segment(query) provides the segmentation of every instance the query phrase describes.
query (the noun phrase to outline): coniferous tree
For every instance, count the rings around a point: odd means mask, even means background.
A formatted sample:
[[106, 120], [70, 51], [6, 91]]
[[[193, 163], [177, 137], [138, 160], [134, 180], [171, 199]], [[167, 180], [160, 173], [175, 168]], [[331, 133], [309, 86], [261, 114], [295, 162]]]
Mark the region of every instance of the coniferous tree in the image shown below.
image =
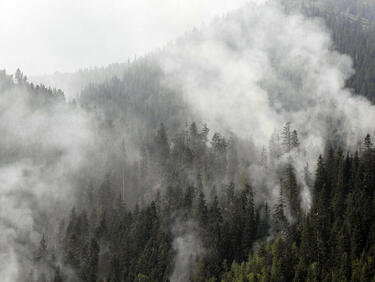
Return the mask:
[[284, 149], [285, 152], [289, 152], [292, 148], [292, 135], [290, 127], [290, 122], [287, 122], [284, 126], [281, 133], [282, 142], [281, 144], [283, 145]]

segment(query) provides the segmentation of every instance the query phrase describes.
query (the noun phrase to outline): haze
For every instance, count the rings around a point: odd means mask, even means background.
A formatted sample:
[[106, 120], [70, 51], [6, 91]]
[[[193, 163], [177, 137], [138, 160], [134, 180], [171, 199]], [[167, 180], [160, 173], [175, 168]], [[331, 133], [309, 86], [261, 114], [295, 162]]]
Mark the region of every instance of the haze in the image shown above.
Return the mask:
[[123, 62], [135, 56], [140, 56], [161, 46], [195, 27], [206, 23], [215, 16], [224, 14], [228, 11], [240, 7], [246, 0], [224, 0], [220, 1], [208, 0], [177, 1], [173, 0], [146, 0], [130, 1], [110, 0], [106, 1], [94, 0], [75, 1], [71, 0], [34, 0], [30, 1], [18, 0], [2, 0], [0, 4], [0, 37], [2, 43], [0, 49], [0, 68], [12, 73], [19, 67], [25, 73], [29, 75], [38, 75], [56, 72], [70, 72], [82, 68], [93, 66], [101, 66], [116, 62]]

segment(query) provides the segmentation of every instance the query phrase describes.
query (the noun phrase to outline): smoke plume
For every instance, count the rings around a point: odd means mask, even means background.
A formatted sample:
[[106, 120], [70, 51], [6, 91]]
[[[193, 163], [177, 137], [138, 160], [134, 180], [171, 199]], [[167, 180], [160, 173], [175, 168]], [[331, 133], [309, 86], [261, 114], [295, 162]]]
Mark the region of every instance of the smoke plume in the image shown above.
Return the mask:
[[[2, 184], [0, 188], [0, 276], [2, 281], [29, 281], [36, 278], [31, 275], [37, 275], [34, 264], [39, 244], [44, 234], [56, 234], [57, 223], [74, 201], [74, 189], [77, 189], [80, 177], [79, 172], [86, 162], [88, 149], [92, 136], [88, 119], [83, 112], [71, 107], [63, 102], [52, 104], [48, 107], [34, 107], [30, 101], [30, 94], [26, 89], [17, 88], [0, 93], [0, 132], [3, 137], [0, 141], [0, 152], [1, 156], [0, 171], [0, 180]], [[48, 249], [53, 250], [53, 238], [48, 239]]]
[[[236, 137], [242, 144], [247, 143], [241, 154], [251, 161], [247, 168], [259, 202], [266, 200], [273, 204], [280, 192], [280, 168], [291, 162], [295, 170], [297, 181], [301, 188], [299, 197], [302, 209], [308, 210], [311, 203], [310, 187], [305, 173], [313, 175], [316, 159], [324, 150], [327, 139], [352, 150], [367, 133], [372, 133], [375, 111], [368, 101], [353, 94], [351, 90], [345, 88], [345, 81], [354, 73], [351, 58], [335, 51], [329, 32], [321, 19], [308, 18], [297, 12], [287, 12], [278, 1], [268, 1], [264, 3], [251, 3], [178, 40], [161, 51], [152, 55], [160, 64], [164, 72], [163, 83], [182, 94], [197, 121], [207, 122], [210, 128]], [[56, 223], [73, 204], [75, 192], [88, 174], [100, 179], [104, 173], [116, 165], [113, 156], [118, 155], [118, 164], [123, 158], [118, 149], [108, 149], [102, 141], [122, 147], [124, 132], [103, 134], [103, 141], [93, 131], [91, 118], [86, 112], [64, 103], [53, 104], [43, 109], [30, 105], [27, 90], [17, 88], [0, 94], [0, 183], [0, 276], [3, 281], [27, 281], [32, 270], [36, 251], [43, 234], [56, 234]], [[196, 258], [203, 255], [198, 231], [194, 223], [176, 223], [173, 244], [176, 255], [175, 267], [171, 277], [171, 281], [185, 281], [190, 278], [192, 268]], [[279, 133], [285, 126], [298, 132], [299, 146], [285, 149]], [[99, 153], [92, 152], [108, 150], [106, 159]], [[118, 121], [122, 126], [131, 119]], [[101, 161], [100, 167], [88, 172]], [[293, 220], [291, 213], [288, 219]], [[135, 152], [133, 158], [138, 159]]]
[[[336, 141], [349, 148], [355, 147], [361, 138], [372, 131], [375, 111], [368, 101], [352, 94], [350, 89], [345, 89], [345, 81], [354, 73], [351, 58], [335, 51], [329, 32], [321, 19], [315, 18], [308, 18], [297, 12], [287, 12], [278, 1], [268, 1], [262, 4], [250, 3], [194, 33], [191, 37], [182, 38], [163, 52], [160, 61], [172, 86], [182, 90], [185, 98], [195, 112], [214, 129], [234, 134], [242, 140], [253, 144], [258, 154], [249, 157], [259, 159], [263, 148], [268, 148], [271, 137], [275, 131], [279, 132], [285, 123], [290, 122], [292, 128], [297, 130], [303, 153], [293, 150], [277, 159], [268, 161], [283, 163], [291, 160], [297, 172], [297, 178], [303, 187], [301, 197], [303, 207], [307, 209], [311, 200], [303, 175], [307, 163], [314, 164], [319, 154], [323, 152], [326, 139]], [[267, 182], [268, 195], [274, 198], [278, 195], [279, 179], [273, 179], [274, 171], [263, 173], [252, 173], [258, 165], [254, 164], [249, 171], [255, 183]], [[312, 173], [315, 166], [310, 166]]]
[[204, 254], [202, 244], [199, 238], [199, 230], [194, 222], [188, 221], [190, 222], [177, 222], [174, 226], [173, 230], [174, 236], [173, 247], [176, 252], [176, 256], [174, 264], [174, 270], [171, 276], [170, 280], [174, 282], [178, 282], [189, 281], [192, 279], [191, 274], [194, 273], [194, 268], [196, 261], [198, 257]]

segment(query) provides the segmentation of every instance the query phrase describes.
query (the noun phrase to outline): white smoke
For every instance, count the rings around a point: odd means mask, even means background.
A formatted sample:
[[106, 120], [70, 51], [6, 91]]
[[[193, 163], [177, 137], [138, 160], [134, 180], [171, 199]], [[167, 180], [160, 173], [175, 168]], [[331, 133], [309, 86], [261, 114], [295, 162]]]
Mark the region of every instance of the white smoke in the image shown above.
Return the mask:
[[62, 102], [45, 107], [34, 107], [36, 101], [34, 96], [29, 104], [30, 95], [35, 94], [17, 88], [0, 94], [0, 133], [2, 137], [0, 141], [0, 235], [0, 274], [1, 280], [6, 282], [25, 281], [32, 279], [29, 275], [34, 269], [33, 260], [43, 234], [51, 233], [67, 209], [73, 202], [73, 190], [76, 186], [80, 168], [84, 166], [87, 152], [92, 136], [88, 119], [82, 112]]
[[178, 282], [191, 281], [192, 277], [191, 276], [194, 271], [197, 261], [196, 261], [198, 257], [204, 254], [204, 250], [201, 242], [199, 238], [199, 230], [196, 224], [193, 221], [183, 222], [178, 221], [174, 226], [173, 231], [174, 235], [174, 239], [172, 245], [176, 253], [174, 264], [174, 269], [170, 279], [173, 282]]
[[[285, 122], [291, 122], [293, 128], [298, 131], [303, 153], [293, 152], [277, 161], [286, 162], [291, 155], [298, 179], [303, 188], [301, 195], [303, 207], [308, 208], [311, 198], [303, 178], [304, 167], [307, 163], [315, 164], [319, 153], [323, 153], [326, 139], [339, 140], [352, 149], [365, 134], [372, 132], [375, 111], [368, 101], [358, 96], [353, 96], [350, 90], [345, 88], [345, 81], [354, 73], [351, 58], [335, 51], [329, 33], [321, 19], [308, 18], [298, 13], [287, 13], [278, 1], [268, 1], [261, 4], [251, 3], [223, 18], [218, 19], [208, 26], [188, 37], [183, 38], [162, 52], [160, 60], [172, 86], [182, 89], [186, 100], [201, 118], [216, 130], [233, 132], [237, 137], [253, 143], [260, 153], [263, 147], [267, 148], [272, 134], [275, 130], [280, 130]], [[279, 179], [274, 179], [268, 186], [270, 195], [274, 197], [278, 195]], [[260, 177], [271, 178], [273, 172], [268, 172]], [[314, 167], [310, 165], [311, 172]]]
[[[353, 74], [352, 63], [349, 57], [336, 52], [324, 23], [318, 19], [307, 18], [298, 13], [288, 14], [275, 0], [261, 4], [251, 3], [189, 36], [180, 40], [157, 55], [166, 74], [166, 82], [182, 90], [186, 100], [194, 111], [215, 130], [232, 132], [242, 140], [252, 142], [259, 153], [267, 146], [273, 132], [281, 129], [285, 122], [290, 122], [299, 133], [302, 152], [293, 151], [274, 161], [283, 163], [292, 158], [299, 182], [303, 188], [301, 193], [302, 207], [309, 208], [311, 197], [303, 176], [304, 168], [308, 162], [312, 171], [318, 154], [323, 152], [326, 138], [341, 139], [347, 147], [354, 147], [365, 134], [372, 131], [375, 118], [375, 110], [365, 99], [352, 95], [351, 91], [345, 88], [345, 80]], [[0, 132], [3, 137], [0, 141], [1, 156], [0, 177], [0, 274], [2, 281], [22, 281], [32, 266], [33, 251], [37, 246], [44, 231], [35, 219], [48, 210], [56, 210], [48, 221], [55, 222], [60, 210], [67, 206], [79, 171], [85, 165], [88, 148], [92, 146], [93, 138], [88, 119], [83, 113], [65, 106], [54, 106], [48, 110], [33, 110], [26, 102], [25, 94], [12, 91], [0, 95]], [[174, 272], [171, 277], [171, 281], [183, 281], [190, 276], [190, 267], [197, 257], [203, 254], [195, 227], [189, 224], [176, 228], [173, 246], [177, 253]], [[271, 199], [278, 196], [279, 182], [274, 171], [266, 171], [255, 163], [249, 169], [254, 183], [264, 184]]]

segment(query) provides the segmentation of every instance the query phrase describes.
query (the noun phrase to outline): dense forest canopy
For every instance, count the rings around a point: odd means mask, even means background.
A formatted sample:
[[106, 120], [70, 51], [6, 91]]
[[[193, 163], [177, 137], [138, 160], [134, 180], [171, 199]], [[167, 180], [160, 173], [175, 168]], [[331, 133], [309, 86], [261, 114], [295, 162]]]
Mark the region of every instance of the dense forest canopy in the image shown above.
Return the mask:
[[372, 281], [375, 277], [375, 149], [373, 143], [375, 110], [371, 104], [375, 94], [375, 31], [375, 5], [370, 1], [301, 1], [287, 3], [251, 4], [214, 21], [208, 26], [188, 34], [166, 48], [134, 61], [109, 67], [35, 79], [56, 86], [63, 79], [62, 88], [68, 87], [70, 99], [65, 99], [63, 91], [32, 83], [19, 69], [13, 76], [0, 71], [0, 180], [6, 188], [0, 190], [0, 273], [5, 281], [332, 281]]

